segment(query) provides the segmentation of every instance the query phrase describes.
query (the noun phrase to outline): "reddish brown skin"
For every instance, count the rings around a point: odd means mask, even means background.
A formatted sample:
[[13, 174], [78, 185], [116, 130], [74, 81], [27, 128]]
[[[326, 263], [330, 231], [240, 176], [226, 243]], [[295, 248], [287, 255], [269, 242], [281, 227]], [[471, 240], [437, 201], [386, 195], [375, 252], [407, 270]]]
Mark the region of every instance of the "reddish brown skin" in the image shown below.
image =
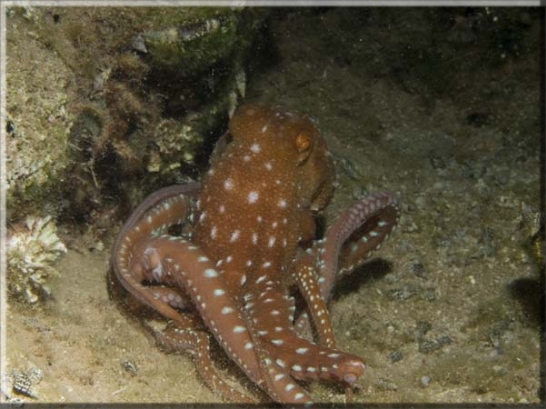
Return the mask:
[[[216, 261], [223, 260], [222, 267], [233, 294], [243, 291], [240, 284], [242, 275], [246, 274], [249, 281], [268, 271], [281, 277], [287, 285], [291, 280], [291, 271], [287, 269], [294, 259], [301, 239], [309, 240], [314, 234], [313, 210], [318, 211], [327, 204], [333, 191], [334, 170], [332, 160], [324, 141], [309, 118], [276, 111], [264, 105], [248, 105], [240, 108], [231, 121], [229, 128], [232, 138], [222, 155], [215, 160], [203, 180], [203, 186], [199, 195], [200, 221], [196, 227], [193, 241], [207, 254], [213, 254]], [[297, 142], [298, 138], [307, 140], [309, 144], [300, 153]], [[266, 270], [262, 267], [266, 261], [272, 263]], [[216, 238], [211, 237], [216, 226]], [[269, 247], [271, 237], [275, 242]], [[251, 260], [252, 266], [246, 266]]]

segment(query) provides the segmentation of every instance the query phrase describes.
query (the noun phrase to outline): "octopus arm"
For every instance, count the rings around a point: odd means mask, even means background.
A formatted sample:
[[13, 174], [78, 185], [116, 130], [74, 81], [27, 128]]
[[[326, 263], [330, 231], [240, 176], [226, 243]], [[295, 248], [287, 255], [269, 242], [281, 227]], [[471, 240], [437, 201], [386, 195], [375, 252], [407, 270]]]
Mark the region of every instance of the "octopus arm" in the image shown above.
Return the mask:
[[322, 296], [326, 302], [330, 299], [334, 284], [340, 274], [353, 271], [370, 257], [372, 253], [380, 248], [383, 242], [387, 239], [398, 223], [400, 216], [400, 212], [398, 199], [390, 193], [382, 192], [365, 197], [355, 203], [339, 215], [335, 221], [327, 231], [325, 237], [319, 244], [317, 250], [320, 256], [320, 283]]
[[123, 287], [137, 299], [152, 308], [157, 309], [160, 314], [169, 319], [176, 320], [179, 316], [178, 312], [167, 303], [158, 303], [158, 296], [148, 287], [143, 285], [143, 281], [148, 278], [146, 269], [142, 262], [142, 254], [137, 247], [144, 247], [149, 257], [153, 255], [150, 248], [146, 244], [153, 231], [164, 229], [185, 219], [189, 211], [191, 194], [195, 192], [196, 186], [175, 185], [161, 190], [147, 197], [144, 202], [146, 206], [139, 206], [122, 228], [122, 232], [114, 244], [111, 261], [111, 269]]
[[314, 267], [316, 259], [311, 252], [302, 252], [298, 256], [296, 263], [295, 277], [300, 293], [306, 301], [307, 311], [314, 325], [318, 344], [324, 346], [335, 349], [335, 341], [332, 329], [331, 322], [327, 306], [320, 293], [320, 288], [317, 279], [316, 271]]

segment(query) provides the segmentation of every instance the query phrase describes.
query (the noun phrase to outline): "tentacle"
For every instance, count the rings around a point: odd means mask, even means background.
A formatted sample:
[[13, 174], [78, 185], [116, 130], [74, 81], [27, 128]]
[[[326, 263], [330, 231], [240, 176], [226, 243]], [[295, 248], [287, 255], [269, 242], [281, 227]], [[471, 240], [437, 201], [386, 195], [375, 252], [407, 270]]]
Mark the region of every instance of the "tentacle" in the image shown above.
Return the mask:
[[[330, 348], [318, 346], [298, 336], [292, 327], [289, 309], [288, 296], [283, 293], [281, 283], [271, 280], [262, 280], [258, 278], [254, 283], [250, 283], [245, 289], [246, 293], [245, 298], [246, 306], [258, 335], [264, 340], [263, 346], [271, 357], [275, 357], [275, 363], [289, 371], [295, 377], [299, 379], [332, 379], [342, 383], [354, 383], [362, 374], [364, 365], [359, 357]], [[260, 294], [254, 298], [253, 294]]]
[[398, 223], [400, 216], [399, 203], [397, 198], [389, 193], [383, 192], [368, 196], [355, 203], [339, 215], [336, 220], [327, 231], [323, 240], [317, 244], [319, 257], [320, 276], [324, 279], [319, 281], [323, 299], [327, 302], [331, 296], [332, 289], [338, 275], [353, 270], [370, 257], [372, 252], [380, 248], [383, 241], [387, 239]]
[[306, 311], [310, 314], [316, 332], [318, 344], [324, 346], [335, 349], [336, 347], [329, 314], [326, 304], [320, 293], [320, 289], [315, 270], [316, 258], [312, 251], [308, 251], [299, 253], [296, 261], [295, 276], [300, 292], [306, 301], [307, 307]]
[[291, 403], [304, 404], [308, 406], [313, 404], [311, 397], [301, 386], [293, 382], [288, 371], [276, 361], [274, 363], [270, 357], [272, 356], [267, 350], [267, 346], [259, 335], [254, 321], [248, 308], [244, 307], [242, 313], [248, 326], [250, 335], [251, 335], [264, 380], [264, 386], [270, 396], [277, 402], [286, 404]]
[[[128, 220], [123, 225], [117, 238], [113, 248], [112, 257], [114, 258], [124, 237], [135, 227], [137, 223], [143, 219], [144, 214], [152, 215], [162, 209], [161, 203], [178, 196], [187, 198], [189, 206], [189, 199], [197, 197], [201, 184], [197, 182], [193, 182], [187, 184], [173, 185], [162, 188], [152, 193], [146, 197], [132, 213]], [[142, 225], [138, 233], [140, 237], [145, 237], [158, 227], [150, 224], [148, 226]], [[187, 210], [178, 215], [172, 211], [169, 212], [167, 208], [168, 215], [174, 220], [183, 220], [187, 215]]]
[[[353, 233], [345, 241], [339, 252], [339, 270], [338, 274], [343, 274], [351, 271], [357, 268], [365, 262], [371, 255], [375, 251], [379, 250], [384, 242], [389, 238], [391, 233], [395, 230], [400, 218], [400, 212], [398, 200], [395, 197], [385, 193], [383, 193], [366, 198], [356, 203], [351, 209], [358, 212], [356, 219], [352, 221], [347, 220], [346, 224], [348, 229], [354, 228]], [[337, 233], [330, 233], [333, 235]]]
[[149, 288], [143, 285], [142, 267], [135, 263], [135, 270], [130, 267], [133, 258], [138, 258], [138, 254], [133, 249], [134, 244], [142, 240], [146, 240], [154, 232], [162, 232], [172, 225], [186, 221], [191, 208], [191, 199], [197, 192], [199, 184], [191, 184], [187, 185], [176, 185], [161, 189], [147, 197], [142, 204], [138, 206], [129, 219], [124, 225], [114, 245], [111, 260], [111, 267], [120, 283], [138, 300], [156, 310], [165, 317], [175, 321], [180, 314], [168, 304], [157, 302], [159, 295], [155, 295]]
[[193, 320], [188, 317], [187, 324], [182, 327], [175, 325], [171, 322], [163, 331], [159, 331], [150, 327], [149, 329], [154, 337], [159, 348], [175, 353], [185, 350], [192, 352], [194, 362], [197, 370], [206, 385], [213, 391], [218, 392], [225, 400], [237, 403], [256, 403], [257, 401], [233, 388], [219, 377], [210, 357], [210, 344], [209, 335], [205, 332], [196, 330]]

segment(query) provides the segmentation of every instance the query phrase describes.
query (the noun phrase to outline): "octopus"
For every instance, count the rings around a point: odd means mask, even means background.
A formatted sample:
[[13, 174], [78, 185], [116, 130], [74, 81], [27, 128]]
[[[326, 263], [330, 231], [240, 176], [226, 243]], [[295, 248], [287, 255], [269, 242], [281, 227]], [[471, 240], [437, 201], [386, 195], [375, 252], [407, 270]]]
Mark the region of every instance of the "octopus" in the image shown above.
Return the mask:
[[[334, 286], [339, 278], [358, 269], [395, 229], [400, 217], [399, 203], [394, 195], [384, 192], [370, 195], [356, 201], [338, 216], [322, 235], [318, 234], [317, 219], [329, 203], [334, 191], [335, 174], [333, 158], [311, 118], [274, 107], [256, 103], [241, 106], [230, 120], [228, 132], [219, 140], [211, 158], [211, 166], [200, 182], [170, 186], [154, 192], [139, 205], [123, 226], [113, 246], [109, 279], [110, 291], [130, 315], [138, 318], [146, 331], [163, 349], [174, 352], [185, 350], [192, 354], [198, 372], [206, 384], [228, 401], [249, 403], [257, 399], [234, 388], [224, 380], [213, 364], [210, 354], [211, 335], [235, 364], [273, 401], [285, 404], [313, 404], [313, 398], [304, 386], [307, 381], [326, 380], [336, 383], [350, 392], [364, 372], [364, 359], [340, 349], [336, 343], [328, 309]], [[162, 329], [146, 320], [151, 314], [169, 321]]]

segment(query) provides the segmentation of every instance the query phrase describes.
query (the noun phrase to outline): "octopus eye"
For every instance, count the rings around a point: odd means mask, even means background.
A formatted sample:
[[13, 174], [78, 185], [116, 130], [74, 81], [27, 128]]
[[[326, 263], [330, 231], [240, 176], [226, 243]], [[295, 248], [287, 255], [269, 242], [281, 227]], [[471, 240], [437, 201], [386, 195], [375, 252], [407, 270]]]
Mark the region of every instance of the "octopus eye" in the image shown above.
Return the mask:
[[306, 151], [310, 148], [311, 144], [311, 141], [309, 137], [306, 133], [299, 133], [296, 138], [295, 142], [297, 150], [301, 153]]

